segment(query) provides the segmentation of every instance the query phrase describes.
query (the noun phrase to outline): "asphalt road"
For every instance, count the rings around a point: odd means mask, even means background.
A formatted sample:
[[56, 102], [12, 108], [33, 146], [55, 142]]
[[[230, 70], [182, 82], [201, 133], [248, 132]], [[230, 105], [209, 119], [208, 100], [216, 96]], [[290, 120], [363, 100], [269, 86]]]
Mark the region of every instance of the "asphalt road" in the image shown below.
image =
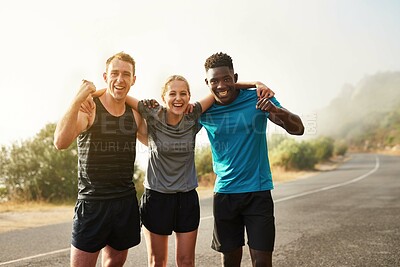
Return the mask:
[[[322, 173], [312, 177], [276, 185], [273, 194], [275, 201], [275, 209], [277, 233], [273, 262], [275, 267], [312, 266], [373, 266], [396, 267], [400, 266], [400, 157], [369, 154], [354, 154], [351, 159], [335, 170]], [[29, 229], [9, 232], [0, 234], [0, 266], [69, 266], [69, 246], [71, 223], [65, 223]], [[211, 198], [201, 200], [201, 220], [196, 251], [196, 266], [220, 266], [220, 255], [210, 248], [212, 232], [212, 215]], [[130, 250], [126, 266], [146, 266], [146, 253], [144, 239], [140, 245]], [[174, 266], [174, 239], [170, 237], [170, 247], [169, 266]], [[248, 252], [246, 247], [241, 266], [251, 266]]]

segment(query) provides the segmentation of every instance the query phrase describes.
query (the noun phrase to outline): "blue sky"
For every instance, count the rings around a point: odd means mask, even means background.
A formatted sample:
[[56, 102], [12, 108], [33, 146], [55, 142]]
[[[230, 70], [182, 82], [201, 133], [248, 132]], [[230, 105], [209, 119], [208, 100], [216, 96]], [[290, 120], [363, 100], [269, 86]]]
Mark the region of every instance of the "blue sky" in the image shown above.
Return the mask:
[[131, 1], [86, 1], [16, 0], [3, 3], [0, 12], [0, 31], [2, 35], [0, 54], [2, 60], [0, 86], [2, 96], [0, 100], [0, 144], [9, 144], [15, 141], [32, 137], [48, 122], [56, 122], [64, 113], [78, 89], [82, 79], [92, 80], [99, 89], [105, 86], [102, 77], [107, 57], [117, 52], [124, 51], [132, 55], [137, 63], [137, 81], [130, 94], [139, 98], [160, 98], [160, 89], [165, 78], [173, 74], [181, 74], [189, 80], [192, 88], [192, 101], [198, 100], [208, 92], [204, 82], [204, 61], [211, 54], [222, 51], [231, 55], [240, 80], [261, 80], [274, 90], [279, 101], [288, 109], [302, 116], [317, 114], [319, 108], [326, 107], [346, 83], [355, 84], [366, 75], [371, 75], [381, 71], [400, 71], [400, 1], [313, 0], [297, 1], [236, 1], [232, 0], [212, 1]]

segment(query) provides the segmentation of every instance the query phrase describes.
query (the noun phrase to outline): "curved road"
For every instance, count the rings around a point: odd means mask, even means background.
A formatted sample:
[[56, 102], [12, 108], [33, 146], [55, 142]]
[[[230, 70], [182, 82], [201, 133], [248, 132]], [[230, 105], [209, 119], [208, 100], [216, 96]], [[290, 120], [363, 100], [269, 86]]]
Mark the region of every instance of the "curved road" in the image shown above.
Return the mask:
[[[277, 236], [273, 262], [275, 267], [310, 266], [386, 266], [400, 266], [400, 157], [369, 154], [353, 154], [351, 159], [333, 171], [324, 172], [308, 178], [285, 183], [277, 184], [274, 192]], [[0, 266], [69, 266], [69, 257], [70, 223], [64, 223], [0, 234]], [[210, 249], [212, 230], [212, 215], [211, 198], [201, 200], [202, 215], [196, 251], [196, 266], [220, 266], [220, 255]], [[146, 266], [146, 255], [144, 239], [140, 245], [130, 250], [126, 266]], [[247, 248], [242, 259], [242, 266], [251, 266]], [[173, 239], [170, 237], [170, 266], [174, 266], [173, 261]]]

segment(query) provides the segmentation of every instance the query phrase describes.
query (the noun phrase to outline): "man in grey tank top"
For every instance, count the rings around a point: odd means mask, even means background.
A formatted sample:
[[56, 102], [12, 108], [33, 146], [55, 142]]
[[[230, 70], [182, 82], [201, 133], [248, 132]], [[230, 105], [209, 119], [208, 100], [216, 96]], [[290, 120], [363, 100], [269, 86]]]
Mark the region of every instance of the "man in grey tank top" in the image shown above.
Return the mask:
[[146, 127], [141, 116], [125, 103], [127, 95], [136, 78], [135, 73], [135, 62], [130, 55], [121, 52], [109, 58], [106, 63], [106, 69], [103, 76], [107, 86], [106, 93], [99, 97], [94, 99], [94, 111], [90, 114], [79, 111], [82, 103], [95, 92], [96, 88], [92, 82], [84, 79], [78, 92], [69, 108], [57, 125], [54, 135], [54, 144], [59, 150], [68, 148], [77, 138], [78, 144], [78, 195], [73, 222], [71, 250], [71, 266], [95, 266], [101, 250], [103, 266], [122, 266], [127, 258], [128, 249], [140, 243], [140, 219], [135, 187], [132, 179], [134, 169], [136, 137], [140, 139], [146, 134]]

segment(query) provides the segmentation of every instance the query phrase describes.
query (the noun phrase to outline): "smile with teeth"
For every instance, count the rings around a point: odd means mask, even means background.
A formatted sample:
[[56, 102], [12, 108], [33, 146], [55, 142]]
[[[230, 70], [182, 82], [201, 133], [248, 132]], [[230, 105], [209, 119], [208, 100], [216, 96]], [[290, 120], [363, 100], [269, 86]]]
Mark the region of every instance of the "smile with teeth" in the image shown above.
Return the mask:
[[178, 108], [183, 106], [183, 103], [174, 103], [173, 106]]
[[224, 91], [219, 91], [218, 94], [223, 97], [227, 95], [228, 93], [228, 91], [226, 90]]
[[115, 86], [113, 87], [117, 90], [122, 90], [125, 88], [122, 86]]

